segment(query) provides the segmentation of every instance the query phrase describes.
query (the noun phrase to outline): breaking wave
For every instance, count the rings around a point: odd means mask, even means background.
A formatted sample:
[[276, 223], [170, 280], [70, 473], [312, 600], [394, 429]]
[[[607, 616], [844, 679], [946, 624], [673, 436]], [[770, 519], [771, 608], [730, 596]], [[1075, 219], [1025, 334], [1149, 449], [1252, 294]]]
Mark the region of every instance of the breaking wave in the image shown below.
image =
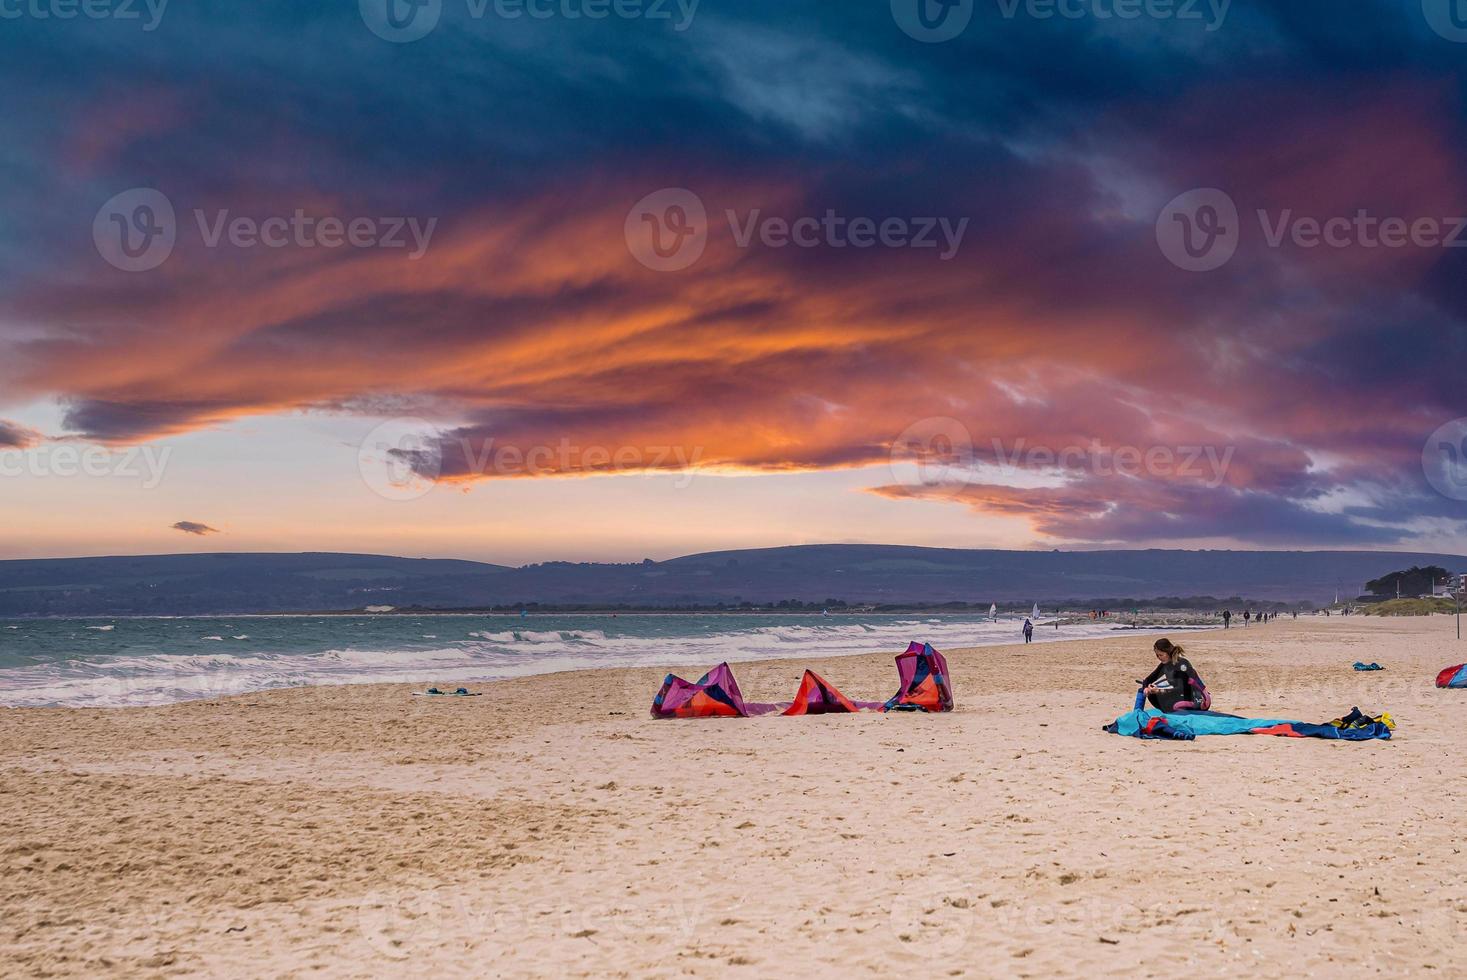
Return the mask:
[[[154, 705], [288, 687], [392, 682], [434, 684], [490, 681], [550, 672], [611, 667], [708, 668], [722, 661], [827, 657], [901, 651], [913, 638], [952, 648], [1016, 642], [1020, 620], [989, 621], [976, 617], [926, 618], [892, 617], [858, 620], [848, 617], [733, 615], [628, 615], [616, 617], [546, 616], [544, 626], [574, 620], [569, 628], [505, 629], [469, 628], [486, 617], [381, 617], [364, 621], [352, 618], [262, 617], [253, 620], [249, 634], [231, 632], [232, 624], [221, 619], [205, 625], [196, 620], [117, 620], [119, 628], [80, 627], [76, 621], [35, 621], [19, 627], [21, 637], [0, 648], [0, 706], [47, 706], [114, 707]], [[1036, 633], [1039, 641], [1108, 634], [1109, 624], [1080, 624]], [[104, 642], [116, 648], [100, 655], [91, 648]], [[99, 631], [85, 641], [80, 629]]]

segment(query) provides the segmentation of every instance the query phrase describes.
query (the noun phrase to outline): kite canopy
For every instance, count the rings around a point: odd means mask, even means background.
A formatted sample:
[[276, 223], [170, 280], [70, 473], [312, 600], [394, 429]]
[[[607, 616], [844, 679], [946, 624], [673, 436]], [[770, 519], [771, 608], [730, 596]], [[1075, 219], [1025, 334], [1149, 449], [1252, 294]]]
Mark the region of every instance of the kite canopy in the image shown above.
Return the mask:
[[1467, 664], [1446, 668], [1437, 677], [1435, 685], [1439, 688], [1467, 689]]
[[652, 705], [652, 717], [658, 718], [747, 717], [769, 713], [777, 709], [775, 705], [749, 704], [745, 702], [729, 665], [724, 662], [692, 683], [668, 673]]
[[867, 702], [853, 702], [813, 671], [806, 669], [793, 703], [782, 713], [787, 716], [834, 713], [854, 713], [861, 710], [873, 710], [882, 708], [881, 703]]
[[777, 704], [753, 703], [745, 701], [728, 664], [724, 662], [693, 683], [668, 673], [651, 706], [652, 718], [750, 717], [780, 712], [786, 716], [895, 710], [940, 712], [953, 710], [953, 700], [945, 658], [928, 644], [912, 643], [908, 650], [896, 658], [902, 689], [885, 703], [852, 701], [814, 671], [806, 670], [793, 702]]
[[944, 657], [930, 645], [912, 642], [906, 652], [896, 658], [902, 688], [885, 703], [883, 710], [942, 712], [953, 710], [954, 701], [949, 679], [948, 667]]
[[1164, 713], [1151, 709], [1138, 709], [1121, 716], [1104, 729], [1110, 733], [1145, 739], [1193, 740], [1198, 736], [1251, 734], [1303, 738], [1318, 738], [1354, 741], [1389, 739], [1395, 723], [1389, 714], [1371, 717], [1357, 708], [1348, 715], [1325, 724], [1314, 724], [1290, 720], [1247, 718], [1206, 712]]

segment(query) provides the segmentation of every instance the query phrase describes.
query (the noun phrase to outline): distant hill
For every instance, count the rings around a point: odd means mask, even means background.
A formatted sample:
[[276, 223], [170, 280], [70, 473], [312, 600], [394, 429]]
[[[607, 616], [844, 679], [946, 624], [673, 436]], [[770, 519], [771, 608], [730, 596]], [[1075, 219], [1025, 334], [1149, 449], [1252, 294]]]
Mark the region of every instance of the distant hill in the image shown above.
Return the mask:
[[1321, 602], [1357, 595], [1365, 582], [1396, 569], [1431, 564], [1467, 571], [1467, 557], [1437, 554], [1380, 552], [1149, 551], [1027, 552], [856, 545], [815, 545], [712, 553], [634, 564], [547, 563], [517, 568], [469, 561], [340, 554], [216, 554], [0, 561], [0, 616], [152, 615], [343, 610], [375, 605], [463, 608], [532, 604], [663, 607], [774, 602], [790, 598], [815, 603], [937, 604], [1145, 598], [1204, 595]]

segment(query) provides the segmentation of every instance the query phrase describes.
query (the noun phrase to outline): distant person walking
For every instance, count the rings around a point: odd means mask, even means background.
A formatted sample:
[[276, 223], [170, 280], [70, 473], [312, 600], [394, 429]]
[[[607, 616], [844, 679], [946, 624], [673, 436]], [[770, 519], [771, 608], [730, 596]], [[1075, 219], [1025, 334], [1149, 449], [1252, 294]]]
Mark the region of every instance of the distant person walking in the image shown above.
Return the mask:
[[1034, 626], [1031, 620], [1026, 618], [1023, 625], [1023, 634], [1025, 643], [1027, 644], [1032, 642], [1034, 630]]
[[1245, 610], [1244, 616], [1245, 626], [1249, 626], [1252, 618], [1251, 610]]
[[1230, 609], [1225, 609], [1222, 614], [1222, 618], [1224, 623], [1225, 629], [1230, 629], [1230, 623], [1233, 615]]

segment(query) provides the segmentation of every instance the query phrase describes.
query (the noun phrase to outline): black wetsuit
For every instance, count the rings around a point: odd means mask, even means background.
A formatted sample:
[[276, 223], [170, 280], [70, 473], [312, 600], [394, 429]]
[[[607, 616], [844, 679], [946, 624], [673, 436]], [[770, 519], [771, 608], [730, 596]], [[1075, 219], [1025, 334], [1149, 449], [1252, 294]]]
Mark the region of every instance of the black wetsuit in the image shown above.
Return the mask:
[[1194, 694], [1194, 684], [1200, 693], [1202, 683], [1191, 664], [1184, 658], [1179, 658], [1174, 662], [1159, 663], [1156, 668], [1143, 682], [1143, 687], [1156, 684], [1164, 680], [1170, 688], [1147, 695], [1151, 705], [1162, 712], [1172, 712], [1179, 702], [1197, 703], [1201, 693]]

